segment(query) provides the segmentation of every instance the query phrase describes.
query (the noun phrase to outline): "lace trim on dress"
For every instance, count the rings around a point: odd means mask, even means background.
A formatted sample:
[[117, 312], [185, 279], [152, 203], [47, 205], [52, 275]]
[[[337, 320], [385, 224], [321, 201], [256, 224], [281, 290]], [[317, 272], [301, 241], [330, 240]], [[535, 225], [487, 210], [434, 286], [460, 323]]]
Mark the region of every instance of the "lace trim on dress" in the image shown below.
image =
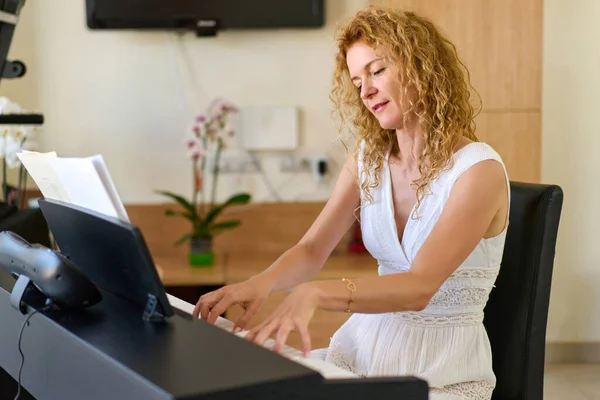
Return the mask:
[[489, 295], [489, 289], [485, 288], [462, 287], [452, 288], [447, 288], [441, 287], [435, 294], [430, 301], [428, 306], [433, 306], [438, 308], [466, 307], [471, 306], [485, 306]]
[[482, 313], [459, 314], [453, 315], [439, 315], [425, 314], [418, 312], [402, 312], [398, 313], [392, 313], [393, 317], [399, 319], [408, 324], [421, 327], [446, 327], [469, 326], [476, 325], [482, 323], [484, 319], [484, 314]]
[[366, 377], [366, 372], [357, 370], [351, 360], [351, 358], [347, 356], [343, 349], [341, 345], [332, 338], [329, 346], [325, 361], [333, 364], [338, 367], [345, 369], [361, 377]]
[[462, 382], [444, 386], [441, 388], [430, 388], [430, 394], [450, 394], [460, 396], [466, 400], [490, 400], [495, 386], [493, 383], [486, 381], [470, 381], [468, 382]]
[[496, 267], [494, 268], [472, 268], [458, 269], [449, 277], [450, 279], [469, 278], [495, 279], [499, 272], [500, 267]]

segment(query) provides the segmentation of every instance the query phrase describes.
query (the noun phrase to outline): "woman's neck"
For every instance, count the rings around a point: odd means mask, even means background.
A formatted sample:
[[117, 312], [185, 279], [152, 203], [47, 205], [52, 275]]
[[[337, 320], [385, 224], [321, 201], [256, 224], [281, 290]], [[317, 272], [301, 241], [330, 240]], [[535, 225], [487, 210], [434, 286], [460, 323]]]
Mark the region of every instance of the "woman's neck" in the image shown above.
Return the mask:
[[425, 141], [423, 135], [414, 131], [410, 131], [403, 129], [397, 129], [396, 134], [397, 146], [392, 153], [395, 163], [400, 164], [411, 170], [417, 170], [417, 162], [419, 158], [423, 153], [425, 146]]

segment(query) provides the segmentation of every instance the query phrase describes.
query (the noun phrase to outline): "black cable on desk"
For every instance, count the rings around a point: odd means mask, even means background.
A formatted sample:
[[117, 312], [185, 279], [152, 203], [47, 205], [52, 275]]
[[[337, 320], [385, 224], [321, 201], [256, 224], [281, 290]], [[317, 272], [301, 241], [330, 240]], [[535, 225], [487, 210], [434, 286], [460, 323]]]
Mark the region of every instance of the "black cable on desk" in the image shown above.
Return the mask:
[[18, 375], [18, 388], [17, 393], [14, 400], [18, 400], [21, 394], [21, 375], [25, 359], [21, 347], [21, 341], [23, 333], [25, 326], [29, 324], [29, 320], [36, 314], [42, 311], [45, 311], [51, 307], [46, 307], [41, 310], [35, 310], [30, 314], [27, 317], [24, 321], [21, 327], [18, 339], [18, 349], [22, 359]]

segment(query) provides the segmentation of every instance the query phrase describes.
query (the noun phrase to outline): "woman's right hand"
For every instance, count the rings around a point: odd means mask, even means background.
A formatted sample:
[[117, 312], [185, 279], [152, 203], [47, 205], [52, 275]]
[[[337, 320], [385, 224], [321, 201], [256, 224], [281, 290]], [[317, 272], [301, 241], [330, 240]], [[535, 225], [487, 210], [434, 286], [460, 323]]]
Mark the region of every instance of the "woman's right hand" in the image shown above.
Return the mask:
[[232, 306], [238, 304], [245, 310], [244, 314], [235, 322], [234, 329], [235, 333], [244, 329], [252, 318], [257, 314], [272, 290], [273, 284], [263, 277], [255, 276], [245, 281], [223, 287], [215, 291], [210, 292], [200, 297], [193, 312], [194, 317], [200, 317], [213, 325], [218, 317]]

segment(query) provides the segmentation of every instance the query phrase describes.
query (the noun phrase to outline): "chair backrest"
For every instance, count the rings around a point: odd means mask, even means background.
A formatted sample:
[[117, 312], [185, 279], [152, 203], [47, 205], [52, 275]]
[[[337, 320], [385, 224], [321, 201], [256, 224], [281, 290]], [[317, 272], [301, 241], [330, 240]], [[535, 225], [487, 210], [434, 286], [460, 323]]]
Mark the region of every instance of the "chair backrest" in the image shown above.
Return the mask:
[[484, 323], [492, 346], [493, 367], [497, 381], [492, 400], [538, 400], [543, 398], [543, 387], [546, 331], [552, 275], [557, 235], [563, 200], [563, 192], [559, 186], [514, 182], [510, 182], [511, 200], [509, 224], [500, 272], [485, 309]]

